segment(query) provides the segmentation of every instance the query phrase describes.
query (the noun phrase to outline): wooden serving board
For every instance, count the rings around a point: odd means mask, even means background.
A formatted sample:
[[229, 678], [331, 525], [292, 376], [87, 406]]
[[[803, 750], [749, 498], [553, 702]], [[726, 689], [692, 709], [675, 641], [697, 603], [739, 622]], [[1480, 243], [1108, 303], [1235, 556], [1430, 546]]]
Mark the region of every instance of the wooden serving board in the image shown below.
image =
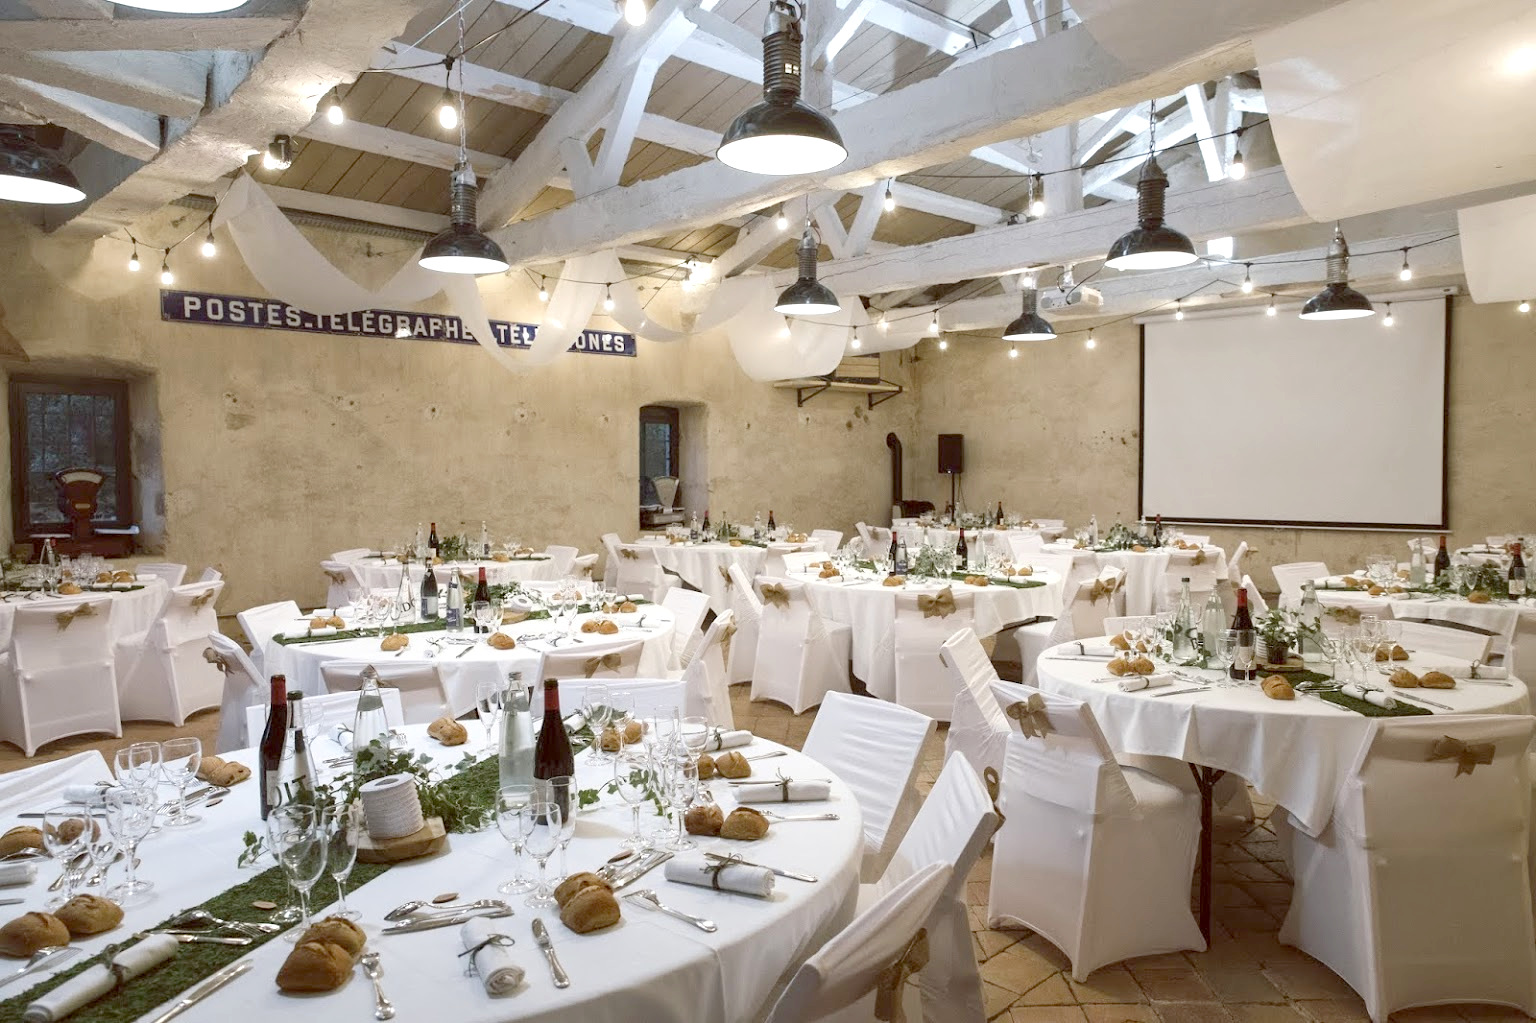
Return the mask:
[[447, 848], [447, 834], [440, 817], [428, 817], [421, 829], [411, 835], [385, 840], [375, 840], [364, 831], [358, 840], [357, 857], [358, 862], [375, 864], [399, 862], [435, 854]]

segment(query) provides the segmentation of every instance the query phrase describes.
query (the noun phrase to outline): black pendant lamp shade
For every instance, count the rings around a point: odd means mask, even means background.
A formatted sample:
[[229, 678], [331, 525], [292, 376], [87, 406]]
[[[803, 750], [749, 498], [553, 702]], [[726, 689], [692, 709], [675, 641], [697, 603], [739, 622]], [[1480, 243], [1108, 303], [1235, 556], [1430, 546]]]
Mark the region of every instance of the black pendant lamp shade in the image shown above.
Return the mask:
[[781, 176], [815, 173], [838, 165], [847, 157], [847, 149], [831, 119], [800, 100], [803, 39], [799, 8], [788, 0], [771, 0], [763, 36], [763, 100], [738, 116], [726, 130], [716, 155], [726, 166], [755, 173]]
[[426, 269], [449, 273], [481, 275], [506, 271], [510, 266], [498, 244], [478, 230], [476, 205], [478, 189], [473, 171], [467, 162], [460, 161], [451, 175], [450, 226], [427, 243], [417, 262]]
[[1198, 257], [1190, 238], [1164, 224], [1165, 194], [1169, 181], [1153, 154], [1144, 164], [1137, 182], [1138, 225], [1115, 242], [1108, 254], [1106, 265], [1117, 270], [1143, 270], [1166, 269], [1186, 265]]
[[1374, 309], [1369, 299], [1348, 285], [1349, 254], [1348, 245], [1337, 223], [1326, 259], [1327, 282], [1323, 290], [1307, 301], [1300, 314], [1300, 318], [1312, 320], [1348, 319], [1374, 315]]
[[798, 280], [781, 293], [775, 305], [775, 311], [788, 315], [823, 315], [836, 312], [841, 308], [836, 295], [817, 280], [817, 266], [818, 244], [811, 226], [808, 222], [797, 250], [798, 264]]
[[1034, 286], [1027, 286], [1022, 289], [1022, 314], [1007, 326], [1002, 335], [1004, 341], [1041, 341], [1054, 339], [1057, 335], [1051, 324], [1040, 315], [1037, 310], [1038, 295]]
[[57, 154], [41, 145], [29, 128], [18, 125], [0, 125], [0, 199], [22, 203], [55, 205], [79, 202], [86, 197], [72, 171]]

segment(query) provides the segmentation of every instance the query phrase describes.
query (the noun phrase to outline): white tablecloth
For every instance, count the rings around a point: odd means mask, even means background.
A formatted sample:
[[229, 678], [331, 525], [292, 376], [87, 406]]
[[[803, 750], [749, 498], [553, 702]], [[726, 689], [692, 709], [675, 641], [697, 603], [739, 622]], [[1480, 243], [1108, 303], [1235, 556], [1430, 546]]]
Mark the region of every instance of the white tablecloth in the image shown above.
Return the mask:
[[[666, 904], [713, 919], [720, 927], [714, 935], [624, 900], [620, 924], [592, 935], [576, 935], [559, 922], [557, 911], [529, 909], [514, 895], [515, 916], [492, 922], [517, 942], [507, 951], [526, 971], [525, 983], [509, 997], [487, 998], [478, 978], [465, 975], [457, 926], [403, 935], [380, 935], [384, 913], [406, 900], [454, 890], [465, 900], [500, 897], [494, 889], [512, 873], [511, 849], [496, 830], [449, 837], [448, 853], [398, 866], [348, 896], [381, 959], [383, 988], [403, 1021], [453, 1020], [459, 1023], [735, 1023], [753, 1018], [779, 981], [851, 918], [863, 842], [860, 813], [851, 792], [824, 767], [796, 752], [763, 762], [795, 778], [834, 778], [829, 801], [793, 805], [792, 812], [836, 811], [840, 821], [774, 824], [767, 837], [753, 844], [696, 838], [703, 848], [820, 876], [816, 885], [777, 878], [773, 896], [763, 899], [670, 883], [658, 867], [634, 887], [654, 888]], [[163, 829], [140, 845], [140, 876], [156, 884], [149, 903], [127, 909], [124, 922], [110, 933], [75, 941], [88, 955], [252, 876], [235, 867], [243, 830], [259, 830], [256, 784], [247, 781], [215, 808], [197, 808], [204, 822], [186, 829]], [[254, 952], [251, 972], [179, 1017], [187, 1023], [227, 1023], [231, 1020], [367, 1020], [373, 1015], [373, 991], [360, 969], [339, 991], [321, 996], [286, 997], [275, 988], [274, 975], [293, 946], [279, 938]], [[616, 851], [630, 827], [630, 809], [614, 794], [580, 816], [568, 855], [569, 871], [594, 870]], [[571, 982], [566, 990], [554, 989], [547, 964], [531, 937], [530, 920], [542, 916]], [[58, 872], [44, 866], [38, 884], [3, 892], [28, 900], [9, 914], [42, 909], [46, 885]], [[472, 747], [441, 748], [417, 726], [407, 733], [424, 750], [453, 765]], [[590, 766], [578, 757], [579, 785], [594, 788], [611, 777], [611, 768]], [[708, 786], [727, 812], [734, 806], [729, 786], [715, 781]], [[38, 804], [0, 807], [0, 831], [17, 823], [9, 815]], [[744, 750], [750, 755], [777, 746], [757, 739]], [[252, 765], [251, 750], [229, 756]], [[644, 811], [642, 825], [653, 828], [658, 820]], [[323, 758], [340, 752], [327, 739]], [[20, 983], [4, 991], [7, 996], [26, 990]]]
[[[1371, 739], [1375, 720], [1299, 692], [1295, 701], [1272, 701], [1255, 686], [1238, 686], [1163, 697], [1155, 696], [1157, 689], [1125, 693], [1109, 678], [1103, 662], [1052, 659], [1053, 653], [1076, 653], [1076, 643], [1050, 649], [1037, 661], [1040, 688], [1082, 699], [1089, 704], [1111, 748], [1118, 753], [1161, 756], [1234, 772], [1291, 812], [1310, 834], [1319, 834], [1331, 818], [1338, 791]], [[1512, 678], [1507, 685], [1459, 681], [1455, 690], [1425, 690], [1425, 697], [1467, 713], [1530, 713], [1530, 700], [1524, 683]], [[1442, 655], [1426, 655], [1425, 663], [1444, 665], [1454, 661]], [[1395, 665], [1418, 671], [1425, 670], [1418, 657]], [[1183, 670], [1206, 678], [1220, 679], [1220, 672]], [[1384, 677], [1373, 677], [1382, 687], [1389, 688]]]
[[[413, 662], [435, 664], [446, 691], [451, 714], [456, 717], [476, 708], [476, 686], [481, 679], [505, 679], [510, 671], [521, 671], [525, 680], [537, 680], [543, 654], [551, 648], [544, 641], [521, 641], [523, 635], [553, 632], [552, 620], [532, 620], [501, 628], [519, 642], [516, 649], [502, 651], [486, 645], [483, 634], [471, 652], [459, 657], [461, 647], [442, 643], [434, 655], [432, 640], [447, 636], [446, 632], [434, 631], [409, 634], [410, 644], [401, 655], [380, 650], [380, 640], [374, 637], [332, 641], [316, 641], [284, 645], [273, 638], [263, 652], [266, 673], [286, 675], [290, 689], [302, 690], [307, 696], [327, 693], [320, 665], [337, 660], [388, 660], [392, 665]], [[645, 642], [636, 676], [646, 678], [665, 678], [673, 643], [675, 617], [665, 606], [645, 604], [635, 614], [608, 615], [623, 626], [638, 623], [644, 616], [646, 632], [636, 628], [622, 628], [618, 635], [578, 634], [578, 645], [562, 640], [556, 650], [590, 650], [594, 653], [639, 639]], [[467, 628], [458, 637], [475, 638]], [[591, 616], [581, 615], [578, 622]]]
[[128, 636], [145, 632], [159, 616], [168, 598], [168, 588], [163, 580], [155, 577], [144, 577], [134, 584], [144, 588], [135, 590], [88, 590], [83, 594], [58, 597], [37, 597], [13, 596], [0, 603], [0, 651], [8, 649], [10, 645], [16, 607], [24, 606], [41, 606], [107, 598], [111, 600], [112, 608], [109, 626], [111, 638], [114, 642]]
[[[440, 585], [446, 582], [450, 572], [455, 570], [474, 578], [481, 567], [486, 568], [488, 585], [500, 585], [516, 582], [556, 579], [555, 560], [541, 555], [503, 562], [480, 560], [434, 565], [434, 574]], [[397, 561], [366, 557], [350, 563], [359, 576], [366, 590], [395, 589], [400, 585], [401, 566]], [[410, 565], [412, 584], [419, 589], [425, 570], [419, 560]]]
[[981, 588], [956, 581], [911, 579], [905, 587], [887, 587], [876, 576], [851, 574], [843, 579], [822, 580], [816, 573], [791, 576], [806, 583], [807, 600], [822, 617], [851, 626], [853, 673], [865, 683], [871, 693], [886, 699], [894, 695], [894, 625], [897, 614], [897, 592], [935, 593], [948, 584], [956, 595], [975, 594], [973, 629], [980, 638], [995, 634], [1006, 626], [1040, 616], [1055, 616], [1060, 609], [1062, 580], [1055, 573], [1037, 569], [1034, 578], [1046, 585], [1021, 589], [996, 584]]
[[[1411, 593], [1371, 595], [1364, 590], [1328, 589], [1319, 588], [1317, 592], [1319, 603], [1326, 607], [1372, 608], [1387, 604], [1393, 618], [1418, 618], [1455, 622], [1476, 627], [1512, 642], [1520, 617], [1536, 618], [1536, 602], [1492, 601], [1485, 603], [1474, 603], [1462, 598], [1448, 598]], [[1319, 587], [1340, 585], [1339, 576], [1315, 581]]]
[[725, 573], [731, 564], [738, 564], [750, 580], [768, 572], [772, 561], [777, 561], [778, 570], [782, 570], [782, 557], [784, 553], [819, 551], [819, 545], [811, 542], [792, 544], [770, 541], [765, 548], [748, 545], [732, 546], [727, 542], [713, 542], [673, 544], [656, 538], [643, 538], [630, 548], [639, 551], [650, 550], [663, 569], [677, 575], [692, 587], [708, 595], [711, 609], [717, 614], [730, 608], [730, 598]]
[[[1192, 565], [1197, 551], [1163, 547], [1139, 552], [1130, 550], [1101, 552], [1074, 547], [1071, 541], [1046, 545], [1044, 551], [1052, 553], [1071, 553], [1076, 564], [1086, 568], [1085, 577], [1108, 567], [1118, 568], [1125, 573], [1125, 616], [1153, 615], [1157, 608], [1157, 600], [1164, 578], [1173, 566]], [[1228, 570], [1224, 549], [1209, 544], [1204, 549], [1207, 564], [1212, 566], [1218, 579], [1226, 577]]]

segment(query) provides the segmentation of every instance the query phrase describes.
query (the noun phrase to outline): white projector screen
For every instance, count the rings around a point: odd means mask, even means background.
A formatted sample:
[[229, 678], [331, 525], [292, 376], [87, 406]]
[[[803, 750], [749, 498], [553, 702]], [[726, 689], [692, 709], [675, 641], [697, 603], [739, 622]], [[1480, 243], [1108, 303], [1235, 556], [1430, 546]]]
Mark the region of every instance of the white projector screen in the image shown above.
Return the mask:
[[1176, 521], [1265, 525], [1440, 530], [1446, 528], [1445, 461], [1448, 299], [1393, 302], [1394, 327], [1383, 327], [1380, 301], [1376, 316], [1344, 321], [1303, 321], [1291, 310], [1272, 317], [1262, 311], [1146, 322], [1142, 335], [1140, 512]]

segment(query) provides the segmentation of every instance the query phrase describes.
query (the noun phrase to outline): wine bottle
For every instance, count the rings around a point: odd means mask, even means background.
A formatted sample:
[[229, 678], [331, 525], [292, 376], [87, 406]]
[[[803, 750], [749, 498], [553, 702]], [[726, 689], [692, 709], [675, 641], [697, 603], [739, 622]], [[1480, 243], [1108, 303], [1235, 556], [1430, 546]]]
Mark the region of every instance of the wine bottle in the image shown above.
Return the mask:
[[530, 690], [523, 682], [521, 671], [508, 674], [508, 703], [503, 712], [499, 754], [499, 782], [502, 787], [531, 784], [534, 776], [535, 744], [531, 719]]
[[[533, 765], [533, 777], [538, 780], [574, 776], [574, 758], [559, 706], [559, 682], [554, 679], [545, 679], [544, 684], [544, 715], [534, 752]], [[571, 792], [557, 793], [556, 797], [561, 804], [562, 812], [569, 811]]]
[[308, 744], [303, 729], [303, 691], [295, 690], [287, 693], [290, 720], [292, 724], [292, 743], [293, 755], [291, 777], [285, 780], [287, 802], [311, 806], [315, 800], [315, 774], [309, 758]]
[[897, 571], [896, 566], [900, 555], [898, 535], [897, 531], [893, 529], [891, 535], [891, 540], [888, 553], [888, 560], [890, 564], [890, 570], [893, 574]]
[[964, 569], [969, 567], [967, 542], [965, 537], [964, 526], [959, 527], [959, 534], [955, 549], [956, 560], [959, 566]]
[[709, 539], [711, 531], [711, 525], [708, 508], [706, 506], [702, 529], [703, 535], [706, 540]]
[[1153, 534], [1154, 546], [1161, 547], [1162, 543], [1163, 532], [1160, 513], [1155, 516], [1154, 530]]
[[1230, 677], [1241, 680], [1248, 680], [1256, 677], [1256, 637], [1248, 605], [1247, 586], [1238, 586], [1236, 590], [1237, 606], [1230, 628], [1236, 635], [1236, 643], [1233, 652], [1233, 660], [1229, 670]]
[[1194, 654], [1193, 640], [1194, 618], [1189, 577], [1182, 577], [1179, 597], [1173, 621], [1174, 632], [1172, 646], [1173, 657], [1181, 662]]
[[437, 558], [440, 545], [438, 534], [437, 534], [435, 522], [430, 523], [430, 531], [427, 543], [427, 556], [429, 565]]
[[425, 561], [423, 579], [420, 592], [420, 602], [422, 621], [434, 621], [439, 616], [439, 590], [430, 556]]
[[770, 509], [767, 522], [767, 527], [771, 535], [777, 529], [773, 512], [771, 508]]
[[280, 674], [271, 676], [271, 705], [259, 748], [260, 813], [262, 820], [266, 819], [271, 809], [283, 803], [281, 787], [281, 763], [287, 732], [288, 713], [287, 706], [287, 685], [285, 676]]
[[445, 604], [445, 626], [447, 631], [451, 633], [458, 633], [463, 627], [463, 593], [458, 571], [454, 569], [449, 574]]
[[[475, 603], [485, 602], [489, 603], [491, 599], [487, 579], [487, 569], [482, 565], [478, 570], [478, 578], [473, 597]], [[482, 632], [477, 621], [475, 631]], [[490, 632], [488, 625], [483, 631]]]
[[1526, 592], [1526, 570], [1522, 555], [1522, 546], [1519, 542], [1512, 544], [1511, 553], [1511, 561], [1508, 574], [1508, 593], [1511, 598], [1518, 598], [1524, 596]]
[[1438, 549], [1434, 560], [1434, 577], [1436, 582], [1442, 584], [1446, 581], [1445, 577], [1449, 574], [1450, 560], [1446, 544], [1446, 537], [1442, 534], [1439, 539]]
[[1000, 500], [997, 507], [995, 523], [998, 527], [1002, 527], [1004, 522], [1004, 512], [1002, 503]]

